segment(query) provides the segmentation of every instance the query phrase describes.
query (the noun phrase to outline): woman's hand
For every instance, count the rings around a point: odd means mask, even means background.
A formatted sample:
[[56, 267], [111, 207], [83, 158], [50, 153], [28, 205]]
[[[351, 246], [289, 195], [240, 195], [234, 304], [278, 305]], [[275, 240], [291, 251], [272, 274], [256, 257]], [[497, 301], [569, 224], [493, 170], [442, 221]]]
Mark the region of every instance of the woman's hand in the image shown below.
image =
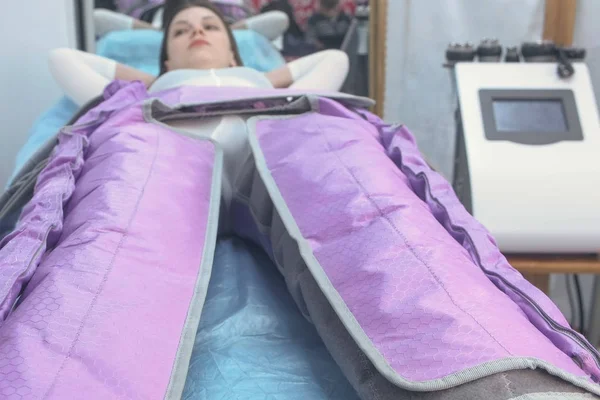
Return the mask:
[[134, 19], [133, 22], [132, 29], [140, 29], [155, 30], [160, 31], [161, 29], [154, 26], [147, 22], [136, 19]]
[[330, 91], [340, 91], [349, 70], [349, 60], [347, 55], [343, 52], [339, 50], [324, 50], [292, 61], [284, 66], [265, 74], [275, 88], [290, 88], [300, 89]]
[[154, 76], [97, 55], [66, 48], [51, 50], [49, 57], [49, 68], [56, 81], [65, 93], [69, 97], [79, 105], [85, 104], [102, 93], [106, 86], [114, 79], [130, 81], [142, 81], [148, 86], [155, 80]]
[[293, 79], [290, 70], [287, 65], [281, 67], [267, 73], [265, 75], [269, 81], [270, 81], [274, 88], [287, 88], [293, 83]]
[[248, 29], [248, 27], [245, 20], [240, 20], [230, 25], [230, 28], [233, 30], [243, 30]]
[[122, 64], [117, 63], [115, 71], [115, 79], [119, 80], [132, 81], [142, 81], [148, 88], [155, 81], [156, 77], [150, 74], [144, 72]]

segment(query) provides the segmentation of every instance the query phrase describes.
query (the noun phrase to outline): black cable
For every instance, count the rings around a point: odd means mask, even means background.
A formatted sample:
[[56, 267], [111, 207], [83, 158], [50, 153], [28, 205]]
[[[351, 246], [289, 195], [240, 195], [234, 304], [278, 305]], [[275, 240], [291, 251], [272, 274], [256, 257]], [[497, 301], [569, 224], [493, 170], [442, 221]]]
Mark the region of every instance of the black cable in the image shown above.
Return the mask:
[[[559, 77], [565, 79], [570, 77], [576, 72], [572, 63], [566, 55], [563, 49], [557, 48], [556, 52], [556, 56], [558, 61], [557, 74], [558, 72]], [[577, 275], [575, 275], [577, 281], [578, 280]]]
[[574, 279], [577, 297], [578, 306], [579, 310], [579, 331], [583, 336], [584, 334], [584, 316], [585, 314], [583, 304], [581, 288], [580, 282], [578, 274], [574, 274]]
[[567, 291], [569, 301], [570, 311], [570, 317], [569, 324], [572, 328], [573, 327], [577, 321], [577, 312], [571, 283], [571, 279], [572, 275], [570, 274], [566, 274], [565, 277], [565, 284]]

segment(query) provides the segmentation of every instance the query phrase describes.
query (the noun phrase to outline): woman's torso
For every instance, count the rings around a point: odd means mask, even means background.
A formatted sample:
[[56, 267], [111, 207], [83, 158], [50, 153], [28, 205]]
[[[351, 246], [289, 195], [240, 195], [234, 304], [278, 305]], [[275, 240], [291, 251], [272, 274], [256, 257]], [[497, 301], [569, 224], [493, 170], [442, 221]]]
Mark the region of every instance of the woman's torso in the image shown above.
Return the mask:
[[184, 69], [168, 72], [159, 77], [149, 88], [149, 94], [182, 86], [208, 86], [213, 87], [217, 86], [238, 87], [269, 88], [273, 87], [265, 75], [251, 68], [243, 67], [235, 67], [233, 68], [202, 70]]
[[[224, 155], [223, 193], [223, 199], [226, 205], [230, 202], [232, 190], [232, 182], [240, 167], [239, 158], [244, 157], [247, 147], [246, 117], [232, 115], [218, 117], [169, 121], [168, 125], [175, 130], [191, 136], [200, 137], [210, 137], [220, 145]], [[183, 86], [212, 87], [236, 87], [273, 88], [269, 80], [261, 73], [253, 69], [244, 67], [237, 67], [228, 69], [208, 70], [178, 70], [169, 72], [159, 77], [151, 86], [148, 91], [151, 94]]]

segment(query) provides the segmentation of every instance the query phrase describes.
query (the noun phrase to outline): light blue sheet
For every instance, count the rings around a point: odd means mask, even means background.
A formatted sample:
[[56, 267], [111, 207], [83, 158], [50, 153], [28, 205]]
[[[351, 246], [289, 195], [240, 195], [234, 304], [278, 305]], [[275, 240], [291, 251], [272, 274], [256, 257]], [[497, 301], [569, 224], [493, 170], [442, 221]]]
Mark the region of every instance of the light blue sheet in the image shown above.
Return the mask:
[[218, 240], [210, 283], [198, 332], [196, 338], [183, 398], [187, 400], [243, 399], [254, 400], [337, 400], [359, 400], [357, 395], [330, 355], [315, 329], [300, 313], [286, 288], [286, 284], [276, 267], [262, 250], [237, 238], [227, 238]]
[[[98, 41], [96, 53], [154, 75], [158, 74], [160, 47], [163, 35], [161, 32], [148, 30], [131, 30], [112, 32]], [[67, 98], [63, 96], [56, 104], [37, 119], [30, 132], [27, 141], [17, 154], [14, 168], [9, 183], [18, 171], [44, 143], [56, 134], [60, 128], [64, 126], [77, 111], [78, 107]], [[281, 55], [265, 37], [253, 31], [247, 30], [235, 30], [234, 34], [244, 65], [265, 73], [282, 65], [286, 62]]]

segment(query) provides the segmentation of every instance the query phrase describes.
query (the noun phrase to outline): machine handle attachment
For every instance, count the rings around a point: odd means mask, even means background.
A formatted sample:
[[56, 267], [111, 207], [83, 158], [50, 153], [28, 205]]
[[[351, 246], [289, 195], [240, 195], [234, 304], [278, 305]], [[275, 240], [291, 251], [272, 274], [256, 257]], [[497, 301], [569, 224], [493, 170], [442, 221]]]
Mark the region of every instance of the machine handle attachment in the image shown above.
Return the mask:
[[558, 61], [557, 72], [560, 78], [566, 79], [574, 75], [575, 71], [572, 63], [566, 55], [564, 50], [560, 48], [556, 48], [556, 54]]

